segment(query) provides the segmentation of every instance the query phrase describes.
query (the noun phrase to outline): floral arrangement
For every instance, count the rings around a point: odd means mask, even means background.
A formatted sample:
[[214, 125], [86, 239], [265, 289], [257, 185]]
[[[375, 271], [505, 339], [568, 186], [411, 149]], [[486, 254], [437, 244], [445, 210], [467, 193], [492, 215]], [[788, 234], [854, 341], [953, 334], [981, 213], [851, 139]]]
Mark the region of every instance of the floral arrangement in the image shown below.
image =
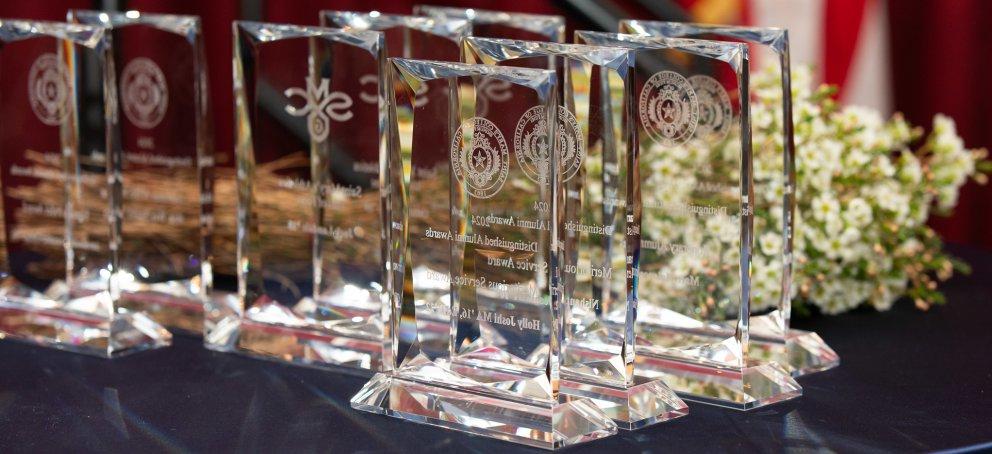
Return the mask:
[[[886, 121], [876, 112], [862, 107], [837, 105], [831, 97], [835, 90], [827, 85], [813, 89], [811, 69], [799, 68], [792, 76], [796, 155], [795, 221], [792, 296], [794, 310], [803, 311], [808, 303], [828, 314], [838, 314], [866, 303], [880, 310], [886, 310], [899, 298], [907, 294], [922, 309], [945, 301], [936, 284], [967, 266], [943, 252], [941, 239], [925, 224], [933, 211], [946, 214], [956, 203], [959, 189], [970, 178], [983, 183], [991, 167], [985, 150], [966, 150], [951, 118], [938, 114], [928, 137], [897, 115]], [[641, 292], [667, 296], [666, 306], [682, 314], [713, 320], [733, 320], [737, 311], [739, 246], [739, 129], [735, 126], [724, 138], [697, 138], [673, 147], [657, 143], [642, 148], [644, 213], [642, 232]], [[781, 298], [783, 275], [783, 198], [785, 191], [783, 172], [782, 93], [777, 68], [770, 68], [751, 79], [755, 242], [751, 262], [751, 310], [758, 313], [776, 309]]]
[[[941, 115], [935, 116], [930, 134], [924, 137], [922, 129], [908, 124], [899, 114], [885, 121], [877, 111], [855, 106], [840, 106], [831, 99], [834, 89], [828, 86], [813, 87], [810, 68], [795, 70], [792, 79], [797, 171], [794, 288], [800, 297], [793, 301], [812, 304], [825, 313], [836, 315], [865, 303], [884, 311], [903, 295], [910, 296], [921, 310], [945, 301], [936, 284], [949, 278], [955, 270], [967, 271], [966, 265], [943, 252], [941, 239], [926, 223], [932, 212], [947, 213], [956, 205], [960, 187], [971, 178], [983, 184], [991, 167], [985, 150], [966, 149], [951, 118]], [[760, 73], [753, 81], [753, 132], [755, 153], [781, 154], [781, 89], [777, 72], [771, 70]], [[779, 162], [773, 156], [755, 156], [755, 180], [767, 180], [782, 167], [764, 167], [760, 164]], [[759, 237], [756, 254], [771, 262], [775, 239]], [[759, 204], [780, 205], [782, 199], [776, 191], [763, 191], [756, 186]]]

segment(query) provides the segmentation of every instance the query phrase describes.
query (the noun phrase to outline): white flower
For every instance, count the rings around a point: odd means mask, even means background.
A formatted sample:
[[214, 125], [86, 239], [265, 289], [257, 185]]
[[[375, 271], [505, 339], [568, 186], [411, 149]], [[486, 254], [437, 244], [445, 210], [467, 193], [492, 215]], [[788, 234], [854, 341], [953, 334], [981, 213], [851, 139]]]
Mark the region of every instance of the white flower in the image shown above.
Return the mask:
[[835, 218], [839, 215], [839, 205], [836, 199], [829, 193], [818, 196], [814, 199], [812, 205], [812, 212], [814, 219], [824, 221], [828, 219]]
[[863, 198], [854, 198], [847, 203], [846, 209], [844, 215], [844, 220], [853, 227], [860, 228], [868, 225], [873, 219], [871, 206]]

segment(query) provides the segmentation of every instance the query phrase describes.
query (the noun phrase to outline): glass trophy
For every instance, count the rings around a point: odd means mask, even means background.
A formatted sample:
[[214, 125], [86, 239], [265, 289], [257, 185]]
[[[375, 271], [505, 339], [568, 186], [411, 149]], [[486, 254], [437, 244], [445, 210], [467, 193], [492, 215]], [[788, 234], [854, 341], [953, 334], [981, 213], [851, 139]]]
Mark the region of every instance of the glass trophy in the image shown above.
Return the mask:
[[[387, 57], [395, 57], [449, 61], [461, 61], [461, 39], [471, 34], [471, 25], [466, 19], [434, 18], [429, 17], [325, 10], [320, 13], [322, 26], [340, 27], [346, 30], [370, 30], [381, 31], [385, 37], [385, 53]], [[427, 99], [422, 94], [421, 100]]]
[[147, 14], [131, 11], [125, 12], [69, 11], [68, 18], [71, 22], [107, 27], [113, 37], [122, 153], [121, 169], [122, 221], [119, 253], [120, 267], [118, 271], [122, 305], [148, 314], [164, 326], [187, 333], [202, 334], [204, 302], [210, 295], [212, 272], [209, 257], [212, 198], [211, 176], [212, 146], [204, 52], [200, 18], [193, 16]]
[[[754, 182], [756, 191], [754, 209], [754, 233], [757, 245], [752, 258], [752, 307], [751, 328], [752, 356], [775, 361], [795, 376], [829, 369], [839, 364], [839, 357], [816, 333], [790, 328], [791, 302], [796, 290], [792, 287], [793, 237], [795, 209], [795, 146], [793, 134], [789, 42], [788, 31], [780, 28], [693, 24], [688, 23], [623, 20], [619, 24], [621, 33], [680, 38], [685, 37], [747, 43], [753, 56], [756, 50], [766, 51], [781, 79], [782, 99], [781, 111], [774, 113], [782, 119], [782, 141], [754, 144]], [[782, 149], [781, 157], [773, 151]]]
[[[561, 391], [593, 399], [621, 428], [634, 429], [688, 414], [686, 404], [659, 379], [649, 379], [635, 374], [634, 325], [637, 317], [636, 284], [633, 272], [637, 266], [628, 243], [638, 243], [640, 219], [627, 201], [633, 195], [635, 172], [630, 172], [635, 158], [624, 130], [630, 123], [626, 116], [634, 98], [625, 84], [631, 80], [633, 57], [630, 49], [470, 37], [464, 41], [466, 61], [492, 65], [543, 68], [552, 67], [564, 78], [559, 87], [557, 154], [562, 184], [558, 218], [565, 222], [560, 255], [563, 327]], [[546, 128], [543, 112], [536, 108], [523, 114], [515, 127], [512, 145], [519, 165], [530, 179], [539, 179], [552, 159], [542, 133]], [[612, 325], [608, 313], [623, 321]]]
[[415, 5], [413, 14], [438, 18], [453, 18], [470, 20], [472, 27], [472, 35], [482, 37], [559, 42], [565, 42], [565, 19], [561, 16], [518, 13], [512, 13], [479, 9], [471, 9], [423, 5]]
[[[350, 400], [353, 408], [547, 449], [581, 443], [616, 433], [617, 425], [590, 399], [563, 394], [560, 389], [563, 332], [558, 275], [559, 264], [552, 246], [558, 242], [561, 224], [554, 215], [560, 174], [552, 166], [524, 167], [512, 140], [520, 118], [534, 109], [552, 114], [558, 109], [557, 78], [552, 71], [392, 58], [389, 64], [389, 171], [393, 194], [390, 212], [390, 260], [397, 271], [388, 291], [397, 308], [399, 329], [393, 329], [396, 366], [390, 371], [377, 374]], [[480, 90], [490, 79], [506, 83], [513, 102], [484, 112]], [[533, 134], [553, 149], [557, 129], [550, 114], [539, 114], [550, 126]], [[419, 93], [424, 93], [448, 107], [440, 115], [416, 102]]]
[[239, 206], [238, 237], [239, 286], [237, 304], [208, 307], [206, 345], [211, 349], [234, 351], [316, 366], [335, 366], [379, 370], [388, 352], [389, 304], [384, 304], [386, 231], [382, 226], [388, 191], [384, 191], [381, 153], [386, 152], [380, 130], [385, 123], [384, 87], [379, 81], [383, 59], [383, 34], [372, 32], [235, 21], [233, 28]]
[[635, 67], [633, 73], [636, 100], [633, 138], [637, 141], [640, 198], [635, 198], [635, 212], [642, 214], [637, 275], [638, 318], [637, 333], [638, 373], [661, 379], [687, 399], [747, 410], [799, 396], [802, 388], [777, 363], [760, 361], [750, 354], [750, 317], [753, 234], [753, 172], [748, 93], [748, 48], [743, 44], [702, 40], [674, 39], [582, 31], [576, 33], [577, 43], [627, 47], [634, 51]]
[[172, 335], [148, 316], [121, 306], [117, 250], [120, 243], [120, 151], [111, 40], [103, 28], [62, 23], [0, 20], [0, 100], [0, 178], [3, 224], [0, 259], [0, 336], [78, 352], [108, 357], [169, 345]]

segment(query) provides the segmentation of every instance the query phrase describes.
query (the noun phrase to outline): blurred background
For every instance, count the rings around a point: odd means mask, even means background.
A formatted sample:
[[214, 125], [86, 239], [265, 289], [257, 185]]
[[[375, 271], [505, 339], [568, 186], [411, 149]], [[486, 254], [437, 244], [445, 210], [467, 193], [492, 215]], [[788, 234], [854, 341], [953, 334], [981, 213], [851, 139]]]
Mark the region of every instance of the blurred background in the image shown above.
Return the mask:
[[[318, 10], [329, 9], [409, 14], [414, 4], [433, 4], [561, 15], [568, 19], [568, 37], [574, 29], [615, 30], [619, 18], [670, 20], [787, 27], [791, 35], [792, 64], [813, 64], [819, 81], [837, 85], [840, 102], [873, 107], [886, 115], [901, 111], [911, 123], [928, 128], [935, 113], [944, 113], [954, 118], [967, 148], [992, 146], [992, 89], [985, 84], [992, 78], [992, 1], [982, 0], [533, 0], [524, 3], [495, 0], [282, 0], [5, 0], [0, 3], [0, 17], [63, 21], [67, 9], [139, 10], [150, 12], [200, 15], [203, 19], [216, 127], [216, 143], [220, 154], [233, 154], [231, 56], [231, 21], [239, 19], [318, 25]], [[963, 189], [957, 209], [950, 218], [935, 218], [930, 222], [949, 242], [992, 249], [992, 187], [970, 183]]]

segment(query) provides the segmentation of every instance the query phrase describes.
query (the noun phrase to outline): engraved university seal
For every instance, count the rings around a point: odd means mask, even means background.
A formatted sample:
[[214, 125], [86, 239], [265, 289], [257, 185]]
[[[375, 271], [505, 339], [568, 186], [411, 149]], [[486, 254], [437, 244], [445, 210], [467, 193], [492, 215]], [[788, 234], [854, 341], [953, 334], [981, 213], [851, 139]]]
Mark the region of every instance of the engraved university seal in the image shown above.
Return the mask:
[[69, 111], [69, 97], [70, 89], [68, 71], [66, 67], [55, 54], [46, 53], [39, 56], [33, 63], [29, 71], [28, 83], [29, 99], [32, 109], [40, 121], [46, 125], [55, 126], [60, 125], [65, 118]]
[[644, 85], [640, 93], [638, 106], [641, 123], [649, 135], [655, 140], [669, 146], [683, 143], [692, 137], [698, 122], [699, 108], [696, 94], [689, 82], [682, 76], [676, 72], [664, 70], [654, 74]]
[[695, 133], [697, 137], [710, 142], [719, 142], [727, 136], [733, 122], [733, 114], [729, 97], [722, 84], [712, 77], [704, 75], [694, 75], [688, 79], [697, 96], [699, 105], [699, 120]]
[[474, 117], [465, 121], [460, 125], [452, 139], [450, 152], [451, 163], [457, 179], [465, 184], [469, 193], [478, 198], [489, 198], [499, 192], [505, 181], [509, 170], [508, 148], [503, 136], [495, 124], [485, 118]]
[[[547, 142], [547, 120], [544, 106], [535, 106], [525, 112], [518, 121], [514, 136], [514, 147], [516, 159], [526, 176], [535, 182], [542, 184], [547, 182], [547, 171], [551, 158], [550, 148]], [[573, 178], [581, 166], [585, 155], [585, 147], [581, 131], [575, 117], [568, 109], [558, 106], [558, 125], [556, 137], [558, 154], [559, 170], [562, 175], [562, 182]]]
[[130, 122], [141, 129], [151, 129], [158, 125], [164, 117], [168, 107], [168, 89], [165, 77], [158, 65], [148, 58], [139, 57], [132, 60], [126, 65], [121, 75], [120, 89], [123, 111]]

